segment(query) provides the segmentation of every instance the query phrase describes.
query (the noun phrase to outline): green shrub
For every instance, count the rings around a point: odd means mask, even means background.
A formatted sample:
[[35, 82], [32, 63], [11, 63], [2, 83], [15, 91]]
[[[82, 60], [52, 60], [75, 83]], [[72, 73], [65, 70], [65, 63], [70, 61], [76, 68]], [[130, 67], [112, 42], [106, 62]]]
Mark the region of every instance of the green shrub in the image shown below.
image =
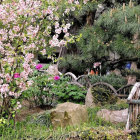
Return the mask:
[[39, 125], [48, 126], [46, 127], [51, 127], [52, 123], [51, 124], [51, 119], [50, 112], [46, 111], [45, 113], [36, 115], [29, 118], [28, 123]]
[[115, 75], [116, 74], [111, 74], [109, 75], [100, 76], [94, 75], [96, 76], [90, 76], [90, 80], [91, 84], [95, 84], [97, 82], [105, 82], [110, 84], [116, 89], [118, 89], [123, 86], [127, 84], [127, 80], [121, 76]]
[[111, 110], [121, 110], [125, 109], [129, 107], [129, 106], [126, 102], [124, 103], [117, 104], [105, 105], [103, 108]]
[[114, 111], [115, 110], [119, 110], [126, 109], [130, 106], [129, 105], [126, 100], [118, 99], [118, 101], [114, 104], [107, 104], [103, 106], [97, 106], [93, 108], [88, 108], [89, 116], [89, 118], [90, 122], [92, 117], [94, 121], [94, 118], [95, 120], [96, 114], [97, 112], [102, 109], [106, 109]]
[[71, 102], [80, 103], [84, 103], [85, 99], [86, 93], [87, 92], [85, 88], [78, 87], [77, 85], [69, 84], [65, 78], [62, 78], [59, 82], [58, 84], [57, 82], [56, 89], [54, 86], [51, 90], [57, 95], [59, 101], [62, 102], [70, 101]]
[[93, 87], [92, 89], [92, 93], [94, 101], [94, 103], [98, 105], [113, 104], [117, 102], [117, 97], [113, 94], [109, 92], [111, 91], [102, 87]]
[[50, 105], [54, 106], [59, 102], [65, 102], [67, 101], [79, 103], [84, 103], [85, 99], [86, 91], [86, 89], [78, 87], [77, 85], [73, 85], [68, 83], [69, 80], [68, 79], [61, 76], [60, 79], [56, 80], [54, 80], [54, 77], [46, 73], [42, 73], [38, 71], [35, 71], [34, 74], [34, 76], [30, 78], [32, 79], [34, 83], [33, 84], [28, 90], [24, 92], [23, 96], [25, 96], [29, 99], [33, 99], [33, 103], [34, 102], [36, 106], [41, 106]]
[[131, 139], [131, 136], [129, 134], [125, 134], [124, 131], [118, 129], [118, 130], [115, 129], [111, 127], [98, 127], [96, 128], [92, 128], [88, 130], [81, 133], [80, 136], [82, 139], [89, 140], [127, 140]]
[[140, 79], [140, 70], [132, 70], [124, 69], [126, 70], [122, 70], [122, 74], [123, 76], [134, 75], [138, 78], [136, 79]]
[[8, 120], [2, 117], [1, 119], [0, 117], [0, 137], [2, 135], [3, 131], [2, 130], [6, 127], [8, 126]]
[[31, 76], [31, 80], [33, 81], [32, 87], [31, 85], [30, 88], [24, 92], [23, 96], [24, 96], [30, 100], [30, 102], [32, 98], [33, 99], [32, 102], [37, 106], [42, 106], [55, 104], [56, 100], [55, 99], [55, 94], [53, 94], [50, 90], [53, 86], [53, 81], [55, 80], [51, 79], [49, 81], [50, 76], [45, 73], [40, 72], [36, 70], [35, 69], [33, 76], [32, 78]]

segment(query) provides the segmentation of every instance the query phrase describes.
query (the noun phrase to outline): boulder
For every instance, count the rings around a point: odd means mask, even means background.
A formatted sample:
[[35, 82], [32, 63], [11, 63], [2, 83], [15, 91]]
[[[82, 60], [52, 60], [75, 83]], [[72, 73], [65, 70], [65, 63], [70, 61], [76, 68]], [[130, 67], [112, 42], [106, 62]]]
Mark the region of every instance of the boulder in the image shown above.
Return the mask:
[[55, 65], [50, 65], [48, 69], [47, 68], [47, 73], [50, 75], [55, 75], [53, 76], [59, 75], [58, 66], [54, 64]]
[[120, 56], [117, 52], [109, 51], [109, 56], [110, 60], [114, 61], [115, 60], [120, 58]]
[[113, 72], [115, 74], [119, 76], [121, 76], [121, 71], [120, 70], [116, 68]]
[[74, 103], [67, 102], [65, 103], [60, 104], [56, 107], [57, 108], [52, 110], [50, 116], [51, 114], [51, 121], [54, 128], [58, 127], [59, 126], [63, 127], [68, 126], [78, 125], [82, 122], [86, 122], [88, 120], [88, 116], [87, 109], [85, 105], [76, 104]]
[[137, 77], [134, 75], [128, 75], [127, 77], [128, 81], [127, 84], [129, 85], [130, 84], [134, 85], [136, 82]]
[[132, 62], [131, 65], [131, 70], [137, 71], [139, 69], [137, 67], [137, 63], [136, 62]]
[[97, 116], [107, 121], [109, 121], [113, 123], [116, 123], [125, 122], [126, 124], [127, 120], [128, 114], [128, 109], [120, 110], [116, 111], [106, 110], [108, 109], [103, 109], [97, 112]]
[[86, 107], [95, 107], [95, 105], [92, 93], [92, 87], [89, 87], [88, 91], [86, 95], [85, 102]]

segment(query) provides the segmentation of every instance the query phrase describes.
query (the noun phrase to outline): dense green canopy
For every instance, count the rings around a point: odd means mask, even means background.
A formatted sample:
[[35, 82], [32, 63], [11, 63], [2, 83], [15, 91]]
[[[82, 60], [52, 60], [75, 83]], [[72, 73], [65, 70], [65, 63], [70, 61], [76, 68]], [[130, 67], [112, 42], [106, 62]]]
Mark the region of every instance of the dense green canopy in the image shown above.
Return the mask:
[[[130, 1], [128, 5], [125, 4], [121, 5], [117, 5], [117, 7], [109, 8], [102, 13], [97, 20], [94, 20], [94, 24], [92, 25], [85, 24], [85, 26], [81, 26], [81, 28], [78, 33], [80, 36], [79, 40], [77, 41], [69, 47], [69, 53], [61, 60], [60, 67], [65, 67], [71, 71], [78, 72], [84, 72], [87, 68], [91, 68], [94, 62], [100, 61], [103, 65], [103, 70], [107, 68], [105, 67], [110, 67], [110, 69], [113, 69], [117, 67], [122, 68], [122, 66], [124, 66], [127, 61], [135, 61], [139, 62], [140, 54], [140, 5], [136, 4], [135, 5]], [[112, 60], [111, 55], [114, 55], [114, 58]]]

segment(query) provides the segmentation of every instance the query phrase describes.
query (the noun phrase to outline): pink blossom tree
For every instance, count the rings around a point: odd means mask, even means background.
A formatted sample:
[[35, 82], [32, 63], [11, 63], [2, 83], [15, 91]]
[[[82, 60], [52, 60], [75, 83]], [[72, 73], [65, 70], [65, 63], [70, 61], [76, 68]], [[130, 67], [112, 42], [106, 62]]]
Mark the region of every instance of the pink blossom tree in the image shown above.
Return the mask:
[[[0, 5], [0, 93], [2, 104], [0, 110], [1, 117], [4, 117], [4, 114], [8, 115], [8, 119], [11, 119], [13, 116], [13, 112], [15, 113], [21, 106], [20, 102], [20, 98], [22, 94], [32, 83], [32, 81], [29, 81], [28, 78], [32, 73], [36, 65], [34, 61], [34, 54], [39, 53], [45, 54], [50, 53], [50, 48], [55, 47], [61, 47], [66, 46], [67, 42], [71, 41], [71, 37], [68, 32], [70, 28], [71, 24], [66, 20], [62, 20], [61, 24], [59, 23], [60, 17], [64, 17], [65, 15], [69, 14], [70, 11], [74, 11], [80, 4], [78, 0], [70, 0], [66, 1], [65, 5], [66, 7], [61, 10], [61, 0], [21, 0], [15, 1], [17, 0], [12, 0], [9, 2], [2, 2]], [[64, 35], [63, 39], [59, 39], [59, 36], [62, 32]], [[55, 30], [53, 36], [51, 33], [53, 26]], [[89, 0], [85, 0], [81, 3], [85, 3]]]

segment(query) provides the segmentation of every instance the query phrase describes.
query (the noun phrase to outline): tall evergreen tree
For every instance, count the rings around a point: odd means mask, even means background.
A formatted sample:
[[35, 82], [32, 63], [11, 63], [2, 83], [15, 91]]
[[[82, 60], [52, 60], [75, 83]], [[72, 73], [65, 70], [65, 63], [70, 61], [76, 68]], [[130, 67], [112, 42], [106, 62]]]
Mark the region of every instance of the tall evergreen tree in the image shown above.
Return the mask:
[[[103, 72], [108, 66], [111, 70], [117, 67], [120, 68], [128, 61], [135, 61], [139, 62], [140, 54], [140, 8], [139, 1], [135, 1], [135, 3], [134, 3], [130, 0], [128, 3], [128, 0], [116, 1], [107, 0], [103, 2], [105, 3], [110, 2], [110, 8], [110, 9], [105, 10], [99, 17], [96, 21], [94, 20], [92, 24], [88, 24], [86, 20], [84, 26], [81, 26], [81, 28], [79, 32], [78, 31], [80, 38], [76, 42], [69, 47], [68, 52], [61, 61], [59, 66], [60, 68], [64, 67], [68, 69], [67, 70], [80, 73], [84, 72], [87, 68], [91, 68], [93, 64], [93, 62], [101, 61], [103, 65]], [[112, 60], [111, 56], [113, 55], [115, 56]], [[125, 2], [129, 4], [125, 4], [122, 2]], [[112, 7], [111, 5], [112, 3], [113, 5]]]

